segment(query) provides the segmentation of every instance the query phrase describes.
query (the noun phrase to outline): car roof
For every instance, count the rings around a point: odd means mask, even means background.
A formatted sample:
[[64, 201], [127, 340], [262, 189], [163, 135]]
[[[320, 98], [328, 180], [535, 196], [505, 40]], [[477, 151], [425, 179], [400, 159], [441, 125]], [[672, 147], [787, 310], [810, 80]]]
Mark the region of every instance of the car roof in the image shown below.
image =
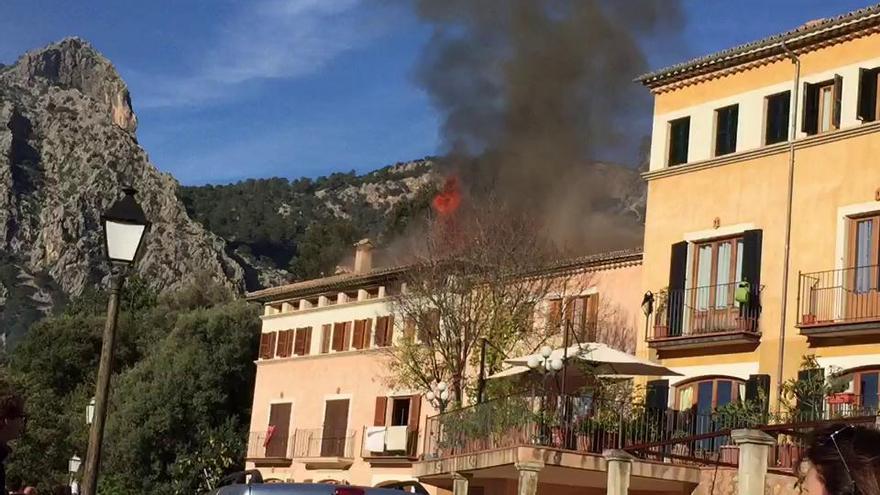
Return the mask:
[[[265, 494], [284, 495], [326, 495], [333, 494], [336, 488], [349, 485], [318, 484], [316, 483], [261, 483], [257, 484], [239, 484], [224, 486], [215, 491], [213, 495], [261, 495]], [[382, 488], [362, 487], [350, 487], [363, 489], [366, 495], [400, 495], [402, 491]]]

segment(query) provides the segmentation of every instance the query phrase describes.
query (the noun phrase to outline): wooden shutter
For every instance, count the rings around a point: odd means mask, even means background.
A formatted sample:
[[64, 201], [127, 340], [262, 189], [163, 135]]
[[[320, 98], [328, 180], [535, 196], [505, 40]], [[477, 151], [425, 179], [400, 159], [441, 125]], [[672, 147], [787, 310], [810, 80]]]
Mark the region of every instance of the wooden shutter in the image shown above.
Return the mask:
[[841, 121], [842, 93], [842, 88], [843, 82], [841, 76], [836, 73], [834, 77], [833, 96], [833, 102], [832, 125], [835, 128], [839, 129]]
[[265, 359], [271, 359], [274, 355], [276, 339], [276, 332], [270, 332], [261, 334], [260, 354], [260, 358]]
[[342, 322], [338, 322], [333, 325], [332, 340], [332, 349], [337, 352], [342, 351], [347, 349], [347, 346], [345, 344], [345, 329], [346, 323]]
[[878, 69], [870, 69], [859, 68], [859, 88], [857, 104], [857, 115], [858, 119], [864, 122], [868, 122], [876, 120], [877, 85]]
[[376, 398], [376, 402], [374, 416], [374, 426], [385, 426], [386, 424], [387, 408], [388, 398], [384, 396], [380, 396]]
[[410, 402], [408, 424], [408, 431], [418, 431], [419, 429], [420, 418], [421, 396], [419, 395], [414, 395], [410, 397]]
[[415, 320], [409, 317], [404, 320], [404, 337], [408, 339], [415, 339], [416, 327]]
[[[751, 288], [751, 292], [748, 307], [751, 316], [758, 316], [755, 312], [760, 306], [761, 267], [762, 247], [762, 229], [744, 231], [743, 236], [742, 279], [749, 282]], [[741, 312], [747, 310], [741, 308]]]
[[295, 336], [295, 343], [293, 347], [293, 354], [300, 356], [306, 354], [306, 328], [297, 328]]
[[683, 326], [684, 306], [684, 290], [687, 267], [687, 261], [688, 243], [683, 241], [672, 245], [671, 252], [670, 267], [670, 271], [667, 300], [667, 319], [668, 331], [670, 336], [677, 336], [681, 335]]
[[818, 103], [819, 93], [817, 84], [804, 83], [804, 88], [802, 118], [802, 125], [801, 130], [805, 133], [810, 135], [818, 133]]
[[383, 346], [390, 346], [393, 344], [394, 332], [394, 315], [389, 315], [385, 317], [385, 324], [383, 340]]
[[646, 401], [648, 408], [659, 410], [664, 410], [668, 408], [669, 380], [653, 380], [646, 383]]
[[322, 326], [322, 334], [321, 353], [329, 353], [331, 345], [332, 324], [326, 324]]
[[548, 324], [551, 330], [558, 328], [559, 325], [562, 320], [562, 299], [553, 299], [549, 301], [548, 308]]
[[352, 346], [356, 349], [363, 349], [364, 347], [365, 324], [365, 320], [355, 320], [354, 324], [353, 341]]
[[311, 351], [311, 347], [312, 327], [304, 327], [303, 330], [305, 334], [304, 340], [304, 344], [303, 355], [309, 355]]
[[586, 314], [586, 319], [585, 323], [586, 327], [586, 332], [588, 341], [597, 341], [597, 334], [599, 314], [599, 293], [594, 293], [587, 297], [585, 312]]
[[389, 322], [389, 318], [390, 317], [386, 316], [376, 318], [375, 334], [374, 345], [377, 347], [383, 347], [388, 345], [387, 340], [387, 329]]
[[292, 355], [294, 333], [294, 330], [286, 330], [278, 332], [277, 355], [279, 357], [288, 357]]
[[373, 320], [370, 318], [363, 320], [364, 324], [363, 348], [369, 348], [371, 347], [373, 332]]
[[352, 327], [352, 322], [351, 321], [343, 323], [343, 335], [342, 350], [345, 351], [349, 350], [351, 345]]

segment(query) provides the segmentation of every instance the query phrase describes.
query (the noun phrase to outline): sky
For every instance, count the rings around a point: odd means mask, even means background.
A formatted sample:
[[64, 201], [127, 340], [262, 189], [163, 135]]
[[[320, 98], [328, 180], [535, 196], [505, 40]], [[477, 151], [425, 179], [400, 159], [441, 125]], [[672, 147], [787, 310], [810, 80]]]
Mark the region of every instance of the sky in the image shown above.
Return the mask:
[[[134, 109], [139, 119], [138, 139], [158, 169], [173, 174], [183, 185], [222, 184], [249, 178], [318, 176], [349, 169], [364, 172], [393, 163], [441, 153], [440, 119], [427, 94], [417, 85], [413, 71], [431, 31], [402, 0], [161, 0], [139, 1], [2, 0], [0, 7], [0, 63], [11, 64], [20, 54], [70, 35], [85, 38], [114, 63], [131, 90]], [[683, 0], [687, 20], [675, 44], [645, 47], [653, 69], [784, 31], [810, 20], [841, 14], [871, 4], [853, 0]]]

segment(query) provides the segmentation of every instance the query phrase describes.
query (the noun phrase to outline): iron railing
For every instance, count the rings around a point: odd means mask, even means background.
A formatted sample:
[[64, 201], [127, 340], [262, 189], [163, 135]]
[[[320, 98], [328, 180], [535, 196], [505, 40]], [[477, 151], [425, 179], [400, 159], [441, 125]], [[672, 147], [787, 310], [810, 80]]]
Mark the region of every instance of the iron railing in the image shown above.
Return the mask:
[[[391, 434], [387, 428], [375, 430], [371, 427], [365, 426], [362, 433], [362, 445], [361, 458], [415, 458], [417, 455], [417, 448], [419, 436], [419, 431], [407, 429], [404, 449], [391, 444]], [[378, 444], [372, 446], [369, 435], [379, 435], [381, 447], [380, 449]], [[407, 428], [405, 427], [388, 427], [391, 428]], [[375, 448], [379, 450], [372, 450]]]
[[798, 325], [802, 327], [830, 325], [838, 323], [854, 323], [880, 320], [880, 265], [871, 265], [800, 274], [799, 279], [798, 304]]
[[719, 333], [738, 332], [759, 333], [758, 323], [760, 311], [759, 297], [760, 289], [756, 287], [746, 288], [748, 302], [741, 303], [736, 301], [736, 295], [740, 282], [683, 289], [669, 290], [661, 293], [655, 314], [653, 334], [647, 336], [648, 341]]
[[351, 430], [334, 432], [326, 432], [321, 428], [315, 429], [297, 429], [295, 433], [294, 442], [292, 453], [294, 459], [300, 459], [332, 457], [350, 459], [354, 457], [355, 431]]
[[294, 440], [294, 436], [281, 436], [264, 432], [250, 432], [248, 442], [247, 458], [252, 459], [290, 459], [292, 447]]
[[[425, 440], [425, 458], [438, 458], [522, 445], [548, 447], [587, 453], [601, 454], [605, 449], [618, 449], [714, 431], [726, 426], [725, 421], [712, 413], [693, 410], [677, 411], [666, 408], [651, 408], [640, 402], [595, 400], [587, 396], [532, 397], [515, 396], [494, 400], [431, 417], [427, 421]], [[722, 443], [700, 443], [703, 449], [717, 449]]]

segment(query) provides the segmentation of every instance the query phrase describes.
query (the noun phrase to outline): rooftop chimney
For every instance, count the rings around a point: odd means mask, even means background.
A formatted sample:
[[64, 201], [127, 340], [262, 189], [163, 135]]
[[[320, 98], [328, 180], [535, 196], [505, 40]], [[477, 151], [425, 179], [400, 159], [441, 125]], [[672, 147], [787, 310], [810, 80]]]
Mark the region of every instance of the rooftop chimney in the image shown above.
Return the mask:
[[369, 239], [363, 239], [354, 244], [355, 250], [354, 273], [359, 274], [365, 273], [371, 271], [372, 267], [372, 251], [374, 246]]

